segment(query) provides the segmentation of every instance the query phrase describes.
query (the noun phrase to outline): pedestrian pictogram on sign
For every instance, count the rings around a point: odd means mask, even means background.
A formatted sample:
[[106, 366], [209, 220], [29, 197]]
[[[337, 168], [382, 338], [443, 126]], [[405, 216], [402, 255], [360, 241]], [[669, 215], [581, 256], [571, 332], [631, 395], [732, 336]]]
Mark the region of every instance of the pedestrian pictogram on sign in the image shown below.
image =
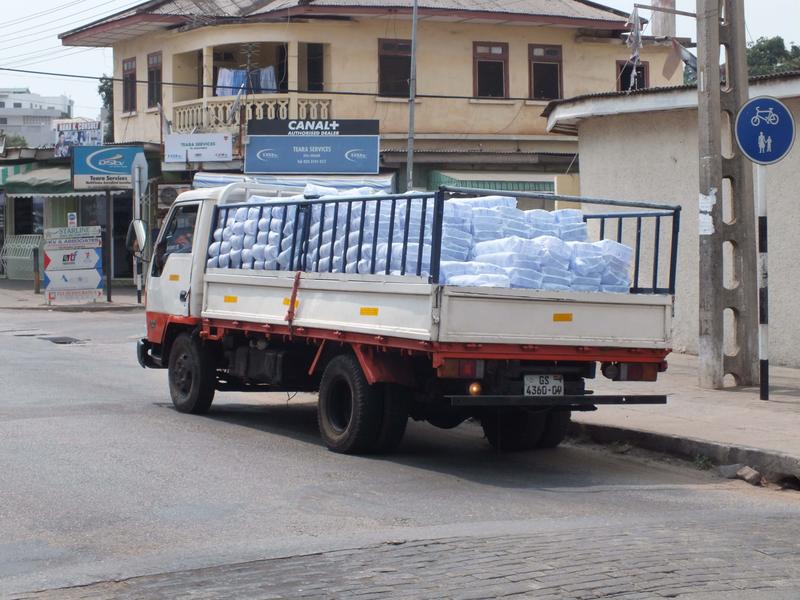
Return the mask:
[[792, 148], [795, 138], [795, 124], [792, 114], [784, 104], [775, 98], [767, 97], [759, 97], [751, 100], [742, 107], [737, 117], [735, 127], [737, 142], [743, 153], [752, 161], [758, 164], [765, 165], [776, 163], [785, 157]]

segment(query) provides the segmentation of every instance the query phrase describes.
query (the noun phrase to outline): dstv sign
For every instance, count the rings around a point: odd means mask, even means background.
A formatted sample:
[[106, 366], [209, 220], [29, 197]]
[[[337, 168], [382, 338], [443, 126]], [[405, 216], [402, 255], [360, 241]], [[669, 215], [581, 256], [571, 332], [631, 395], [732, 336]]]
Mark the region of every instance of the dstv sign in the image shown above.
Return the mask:
[[73, 189], [78, 190], [114, 190], [133, 189], [134, 174], [137, 166], [141, 167], [142, 173], [147, 174], [147, 165], [142, 146], [113, 146], [109, 147], [87, 146], [75, 146], [72, 152], [72, 169]]

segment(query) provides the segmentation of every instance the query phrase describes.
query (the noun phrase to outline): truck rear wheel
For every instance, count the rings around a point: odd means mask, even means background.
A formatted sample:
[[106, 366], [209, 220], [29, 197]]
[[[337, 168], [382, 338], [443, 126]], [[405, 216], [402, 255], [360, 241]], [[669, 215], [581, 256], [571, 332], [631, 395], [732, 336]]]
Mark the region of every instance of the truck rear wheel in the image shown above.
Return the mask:
[[182, 333], [177, 336], [172, 345], [169, 356], [168, 371], [169, 388], [172, 401], [177, 411], [184, 413], [201, 414], [207, 413], [213, 401], [215, 390], [216, 370], [212, 354], [188, 333]]
[[481, 418], [481, 424], [485, 435], [490, 444], [498, 451], [508, 452], [532, 450], [537, 447], [544, 431], [547, 419], [547, 413], [543, 411], [529, 411], [521, 409], [510, 409], [489, 413]]
[[349, 355], [341, 355], [332, 359], [325, 369], [320, 383], [318, 417], [319, 429], [324, 442], [329, 449], [335, 452], [352, 454], [366, 452], [373, 449], [380, 432], [383, 415], [383, 401], [380, 388], [369, 385], [356, 358]]
[[571, 420], [571, 411], [564, 411], [550, 410], [548, 413], [544, 430], [537, 444], [537, 448], [555, 448], [566, 438]]

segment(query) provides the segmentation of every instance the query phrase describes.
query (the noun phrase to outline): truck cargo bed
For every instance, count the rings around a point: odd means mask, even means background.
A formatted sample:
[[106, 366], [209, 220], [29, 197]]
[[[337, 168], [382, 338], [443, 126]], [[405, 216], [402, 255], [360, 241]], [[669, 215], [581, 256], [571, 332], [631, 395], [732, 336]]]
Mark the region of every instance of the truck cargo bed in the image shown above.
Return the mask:
[[[668, 349], [673, 301], [669, 295], [646, 295], [541, 291], [536, 290], [451, 287], [431, 284], [422, 277], [302, 273], [296, 295], [294, 326], [436, 342]], [[294, 272], [238, 271], [208, 268], [205, 277], [202, 317], [211, 319], [285, 325], [295, 279]]]

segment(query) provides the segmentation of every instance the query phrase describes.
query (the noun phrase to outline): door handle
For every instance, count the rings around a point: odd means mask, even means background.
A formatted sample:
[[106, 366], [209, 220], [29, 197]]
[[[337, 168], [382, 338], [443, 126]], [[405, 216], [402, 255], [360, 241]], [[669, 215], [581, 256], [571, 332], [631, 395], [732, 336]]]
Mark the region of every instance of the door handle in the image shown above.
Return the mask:
[[188, 297], [188, 291], [181, 291], [179, 295], [179, 298], [181, 302], [186, 302], [186, 301]]

